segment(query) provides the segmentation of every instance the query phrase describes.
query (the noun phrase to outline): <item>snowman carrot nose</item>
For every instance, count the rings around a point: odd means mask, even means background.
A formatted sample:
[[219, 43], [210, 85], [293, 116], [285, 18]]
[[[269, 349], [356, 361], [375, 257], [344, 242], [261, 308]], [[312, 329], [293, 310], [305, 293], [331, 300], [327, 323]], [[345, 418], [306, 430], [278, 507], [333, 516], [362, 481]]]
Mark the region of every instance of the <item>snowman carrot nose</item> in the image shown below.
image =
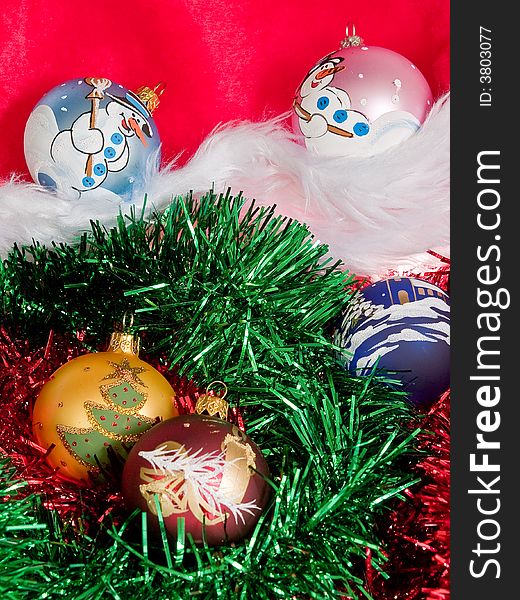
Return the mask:
[[337, 66], [319, 71], [316, 73], [315, 78], [316, 80], [320, 80], [325, 77], [332, 75], [344, 69], [344, 65], [337, 65]]
[[128, 123], [141, 142], [146, 148], [147, 144], [147, 143], [145, 135], [143, 131], [139, 125], [134, 118], [131, 117], [128, 119]]

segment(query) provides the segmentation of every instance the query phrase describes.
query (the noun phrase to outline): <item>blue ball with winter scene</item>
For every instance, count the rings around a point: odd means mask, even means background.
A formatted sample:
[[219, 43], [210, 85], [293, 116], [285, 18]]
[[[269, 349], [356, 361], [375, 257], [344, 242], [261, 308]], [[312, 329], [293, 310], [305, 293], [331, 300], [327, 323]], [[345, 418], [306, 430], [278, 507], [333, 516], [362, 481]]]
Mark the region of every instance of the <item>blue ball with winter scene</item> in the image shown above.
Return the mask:
[[49, 91], [37, 104], [31, 113], [26, 124], [24, 139], [24, 152], [29, 171], [35, 182], [69, 199], [93, 199], [97, 197], [112, 199], [116, 201], [139, 198], [145, 191], [147, 177], [158, 168], [160, 157], [160, 139], [152, 113], [158, 102], [157, 88], [140, 88], [136, 94], [107, 78], [88, 77], [65, 82]]
[[410, 402], [420, 409], [426, 409], [443, 393], [448, 390], [450, 383], [450, 314], [449, 297], [441, 288], [418, 278], [395, 277], [379, 281], [363, 289], [344, 314], [335, 332], [335, 342], [344, 350], [342, 358], [351, 373], [362, 376], [371, 374], [374, 370], [388, 379], [400, 382], [400, 388], [407, 392]]

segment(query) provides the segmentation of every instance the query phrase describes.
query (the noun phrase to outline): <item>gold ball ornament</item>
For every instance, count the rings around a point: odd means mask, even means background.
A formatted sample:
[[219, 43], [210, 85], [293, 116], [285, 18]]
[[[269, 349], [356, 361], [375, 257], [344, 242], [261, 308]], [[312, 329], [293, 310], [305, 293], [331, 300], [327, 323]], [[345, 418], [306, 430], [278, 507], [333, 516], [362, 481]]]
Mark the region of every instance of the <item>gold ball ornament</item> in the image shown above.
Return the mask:
[[175, 392], [166, 379], [154, 367], [138, 358], [139, 340], [134, 335], [123, 332], [113, 332], [107, 351], [79, 356], [59, 368], [43, 387], [35, 403], [33, 411], [33, 430], [36, 441], [45, 449], [52, 448], [46, 457], [47, 464], [56, 469], [59, 476], [77, 482], [102, 479], [104, 472], [111, 470], [111, 450], [124, 459], [142, 434], [158, 422], [179, 415], [174, 403]]

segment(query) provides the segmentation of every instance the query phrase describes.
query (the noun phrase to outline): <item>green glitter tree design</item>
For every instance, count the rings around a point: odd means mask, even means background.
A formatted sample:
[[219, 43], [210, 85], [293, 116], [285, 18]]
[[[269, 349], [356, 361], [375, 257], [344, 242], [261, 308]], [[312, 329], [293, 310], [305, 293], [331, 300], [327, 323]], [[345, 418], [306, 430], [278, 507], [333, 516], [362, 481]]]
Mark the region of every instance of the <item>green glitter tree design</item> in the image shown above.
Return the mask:
[[59, 436], [64, 444], [77, 460], [86, 466], [96, 468], [100, 466], [110, 468], [109, 447], [124, 458], [133, 444], [138, 440], [141, 435], [155, 423], [155, 420], [138, 413], [147, 400], [147, 393], [139, 391], [138, 387], [147, 387], [136, 375], [144, 370], [143, 367], [130, 367], [128, 359], [124, 358], [121, 363], [108, 361], [116, 370], [103, 379], [116, 379], [116, 383], [100, 386], [100, 394], [106, 403], [88, 401], [83, 404], [92, 428], [78, 428], [62, 425], [57, 426]]

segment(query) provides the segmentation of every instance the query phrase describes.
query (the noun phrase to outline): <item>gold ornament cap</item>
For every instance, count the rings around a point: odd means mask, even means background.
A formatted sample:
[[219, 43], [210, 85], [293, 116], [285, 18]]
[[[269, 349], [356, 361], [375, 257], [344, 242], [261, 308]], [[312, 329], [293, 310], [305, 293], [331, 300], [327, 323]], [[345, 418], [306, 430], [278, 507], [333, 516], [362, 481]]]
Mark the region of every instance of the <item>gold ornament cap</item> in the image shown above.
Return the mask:
[[[195, 408], [195, 413], [200, 414], [206, 412], [211, 416], [218, 414], [219, 418], [223, 420], [227, 420], [227, 418], [229, 407], [229, 403], [224, 399], [227, 393], [227, 386], [221, 381], [214, 381], [207, 386], [206, 393], [198, 398]], [[222, 395], [216, 394], [209, 394], [211, 387], [217, 384], [221, 384], [223, 386], [224, 390]]]
[[355, 47], [362, 46], [364, 42], [363, 38], [356, 34], [356, 29], [353, 23], [349, 22], [346, 27], [345, 33], [345, 37], [340, 44], [341, 48]]
[[140, 348], [140, 339], [138, 335], [130, 331], [133, 324], [133, 316], [130, 317], [130, 324], [126, 324], [127, 316], [125, 313], [122, 323], [117, 323], [114, 328], [115, 330], [111, 335], [107, 350], [111, 352], [121, 352], [125, 354], [129, 354], [138, 356]]
[[160, 82], [153, 88], [146, 86], [142, 86], [137, 89], [135, 93], [150, 113], [153, 113], [160, 104], [160, 96], [164, 93], [166, 85], [162, 82]]

